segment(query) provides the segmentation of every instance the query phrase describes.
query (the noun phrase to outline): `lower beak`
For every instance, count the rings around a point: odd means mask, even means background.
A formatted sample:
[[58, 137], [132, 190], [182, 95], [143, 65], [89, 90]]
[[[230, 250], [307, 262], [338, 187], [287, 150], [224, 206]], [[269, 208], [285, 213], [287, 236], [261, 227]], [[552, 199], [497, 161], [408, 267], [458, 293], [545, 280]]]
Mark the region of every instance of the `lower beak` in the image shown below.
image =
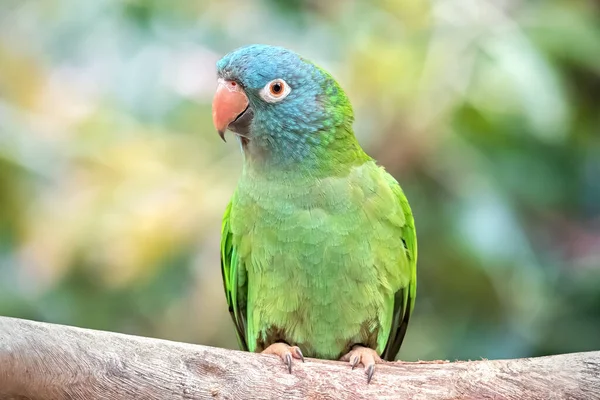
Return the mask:
[[245, 111], [248, 106], [248, 99], [246, 95], [239, 84], [234, 81], [219, 79], [217, 89], [213, 100], [212, 109], [213, 123], [223, 141], [225, 132], [230, 124], [234, 121]]

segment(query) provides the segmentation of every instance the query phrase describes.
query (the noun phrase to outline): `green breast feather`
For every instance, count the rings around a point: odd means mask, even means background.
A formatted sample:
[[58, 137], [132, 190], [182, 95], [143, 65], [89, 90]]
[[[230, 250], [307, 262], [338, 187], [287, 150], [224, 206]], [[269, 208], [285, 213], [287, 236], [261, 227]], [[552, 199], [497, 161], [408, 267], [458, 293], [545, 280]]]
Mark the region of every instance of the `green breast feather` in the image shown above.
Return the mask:
[[306, 356], [331, 359], [337, 359], [355, 344], [362, 344], [377, 350], [384, 359], [393, 360], [401, 345], [415, 301], [417, 245], [413, 218], [406, 198], [397, 182], [373, 161], [368, 160], [351, 168], [346, 176], [312, 180], [304, 176], [256, 176], [245, 172], [224, 215], [221, 248], [221, 265], [229, 310], [235, 323], [240, 348], [259, 352], [274, 342], [282, 341], [299, 346]]

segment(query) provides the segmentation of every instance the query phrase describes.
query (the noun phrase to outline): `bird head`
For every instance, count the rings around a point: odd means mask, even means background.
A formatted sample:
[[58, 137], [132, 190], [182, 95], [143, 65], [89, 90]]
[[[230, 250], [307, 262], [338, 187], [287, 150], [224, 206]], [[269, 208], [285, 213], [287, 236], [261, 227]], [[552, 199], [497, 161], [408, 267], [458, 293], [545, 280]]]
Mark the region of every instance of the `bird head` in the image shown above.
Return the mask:
[[254, 143], [261, 147], [275, 146], [290, 153], [289, 155], [301, 157], [309, 153], [311, 147], [320, 146], [334, 139], [336, 131], [341, 127], [346, 127], [350, 132], [353, 119], [352, 109], [346, 95], [330, 74], [297, 54], [284, 48], [264, 45], [252, 45], [235, 50], [223, 57], [217, 64], [218, 86], [213, 101], [213, 124], [224, 140], [225, 130], [230, 130], [240, 137], [242, 144]]

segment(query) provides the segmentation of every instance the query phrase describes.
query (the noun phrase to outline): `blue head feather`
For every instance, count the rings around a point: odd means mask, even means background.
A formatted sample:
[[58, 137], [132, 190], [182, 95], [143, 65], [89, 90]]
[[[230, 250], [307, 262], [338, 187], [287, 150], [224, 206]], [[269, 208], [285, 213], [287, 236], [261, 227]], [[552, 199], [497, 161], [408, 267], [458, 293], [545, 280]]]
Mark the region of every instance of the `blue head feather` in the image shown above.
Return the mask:
[[[219, 77], [239, 83], [245, 91], [254, 114], [250, 129], [249, 151], [253, 149], [262, 154], [266, 153], [282, 161], [302, 160], [315, 155], [315, 148], [322, 147], [334, 140], [340, 129], [350, 132], [353, 119], [352, 109], [346, 95], [333, 78], [325, 71], [295, 53], [284, 48], [265, 45], [251, 45], [236, 50], [223, 57], [217, 64], [217, 72]], [[259, 91], [274, 79], [283, 79], [291, 88], [290, 94], [280, 102], [269, 103], [260, 98]]]

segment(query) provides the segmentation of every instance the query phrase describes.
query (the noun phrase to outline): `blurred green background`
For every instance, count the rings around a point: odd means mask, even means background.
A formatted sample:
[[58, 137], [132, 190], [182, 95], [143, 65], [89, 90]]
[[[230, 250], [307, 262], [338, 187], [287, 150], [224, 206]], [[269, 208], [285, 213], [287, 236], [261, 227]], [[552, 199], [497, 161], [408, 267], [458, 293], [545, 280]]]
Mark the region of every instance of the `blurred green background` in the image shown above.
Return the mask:
[[211, 104], [215, 83], [215, 61], [236, 47], [256, 42], [287, 46], [331, 71], [350, 95], [357, 115], [356, 132], [362, 145], [402, 183], [415, 213], [419, 243], [419, 293], [414, 315], [400, 357], [405, 360], [503, 358], [600, 349], [600, 3], [591, 0], [531, 1], [518, 0], [232, 1], [1, 0], [0, 5], [0, 315], [233, 348], [237, 345], [222, 291], [219, 257], [220, 219], [240, 173], [241, 157], [235, 140], [223, 145], [211, 124]]

